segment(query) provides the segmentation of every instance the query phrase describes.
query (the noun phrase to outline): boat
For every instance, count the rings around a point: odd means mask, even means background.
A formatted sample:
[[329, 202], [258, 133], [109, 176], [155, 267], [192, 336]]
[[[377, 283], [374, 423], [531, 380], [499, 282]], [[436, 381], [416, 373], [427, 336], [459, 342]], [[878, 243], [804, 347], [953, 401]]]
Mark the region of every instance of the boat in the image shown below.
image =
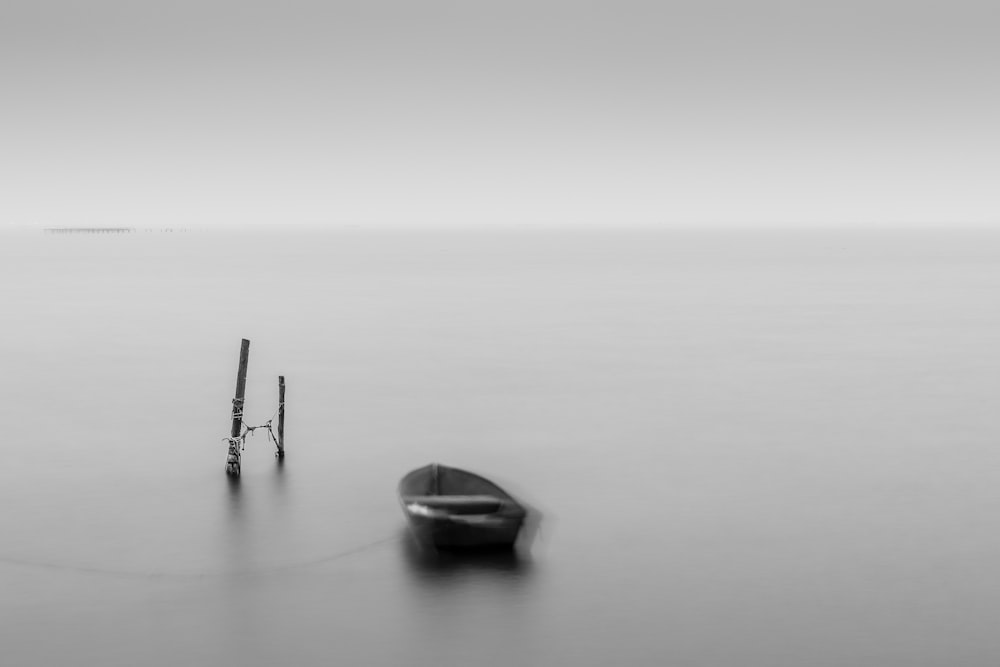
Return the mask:
[[410, 471], [401, 479], [398, 489], [399, 499], [415, 538], [422, 544], [443, 550], [480, 549], [509, 549], [513, 547], [526, 516], [527, 510], [509, 494], [494, 483], [474, 473], [435, 463]]

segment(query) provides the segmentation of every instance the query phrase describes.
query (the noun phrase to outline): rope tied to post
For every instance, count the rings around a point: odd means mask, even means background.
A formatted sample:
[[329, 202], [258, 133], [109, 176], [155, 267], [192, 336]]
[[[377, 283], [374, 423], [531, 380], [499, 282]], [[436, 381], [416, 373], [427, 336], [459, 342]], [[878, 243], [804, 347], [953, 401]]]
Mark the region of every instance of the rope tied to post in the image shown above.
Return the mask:
[[253, 426], [246, 425], [244, 422], [244, 430], [241, 437], [245, 444], [245, 442], [247, 435], [253, 435], [257, 429], [266, 429], [268, 441], [274, 443], [277, 447], [278, 440], [272, 429], [272, 424], [273, 418], [261, 425]]
[[248, 435], [254, 435], [257, 429], [266, 429], [268, 441], [273, 443], [277, 446], [278, 440], [273, 430], [272, 425], [273, 417], [263, 424], [252, 426], [247, 424], [241, 420], [241, 424], [243, 429], [240, 435], [235, 437], [225, 437], [221, 440], [229, 442], [231, 446], [237, 445], [241, 451], [245, 451], [246, 440]]

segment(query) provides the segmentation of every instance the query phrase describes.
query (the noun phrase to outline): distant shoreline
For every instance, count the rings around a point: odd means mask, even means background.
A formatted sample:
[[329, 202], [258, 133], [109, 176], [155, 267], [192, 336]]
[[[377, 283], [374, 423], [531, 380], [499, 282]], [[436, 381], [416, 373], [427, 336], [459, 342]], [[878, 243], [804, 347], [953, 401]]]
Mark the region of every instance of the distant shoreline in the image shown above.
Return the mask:
[[93, 227], [89, 228], [68, 227], [64, 228], [45, 228], [43, 233], [50, 234], [114, 234], [144, 232], [159, 232], [164, 233], [185, 232], [188, 230], [181, 228], [170, 228], [150, 229], [150, 228], [139, 230], [132, 227]]

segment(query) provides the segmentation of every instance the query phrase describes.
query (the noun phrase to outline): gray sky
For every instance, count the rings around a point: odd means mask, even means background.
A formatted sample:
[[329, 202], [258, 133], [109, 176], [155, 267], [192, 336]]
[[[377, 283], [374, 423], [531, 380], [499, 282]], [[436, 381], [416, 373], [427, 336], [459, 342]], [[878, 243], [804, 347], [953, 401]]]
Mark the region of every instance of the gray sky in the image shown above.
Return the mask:
[[1000, 223], [1000, 3], [971, 0], [802, 0], [594, 1], [370, 0], [351, 2], [288, 0], [5, 0], [0, 5], [0, 226], [319, 224], [479, 225], [488, 224], [855, 224]]

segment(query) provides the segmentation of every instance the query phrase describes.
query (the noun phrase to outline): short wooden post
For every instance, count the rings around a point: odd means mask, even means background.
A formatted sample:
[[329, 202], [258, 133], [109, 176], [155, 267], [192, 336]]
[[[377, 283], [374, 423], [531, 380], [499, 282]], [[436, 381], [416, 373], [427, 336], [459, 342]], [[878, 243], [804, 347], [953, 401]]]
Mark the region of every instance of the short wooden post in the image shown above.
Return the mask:
[[243, 423], [245, 387], [248, 362], [249, 347], [250, 341], [242, 338], [235, 396], [233, 401], [231, 435], [229, 441], [229, 451], [227, 456], [226, 473], [235, 476], [240, 476], [240, 457], [239, 440]]
[[277, 446], [278, 450], [277, 455], [279, 459], [283, 459], [285, 454], [284, 447], [284, 429], [285, 407], [285, 380], [284, 376], [279, 376], [278, 381], [279, 402], [278, 411], [277, 440]]

